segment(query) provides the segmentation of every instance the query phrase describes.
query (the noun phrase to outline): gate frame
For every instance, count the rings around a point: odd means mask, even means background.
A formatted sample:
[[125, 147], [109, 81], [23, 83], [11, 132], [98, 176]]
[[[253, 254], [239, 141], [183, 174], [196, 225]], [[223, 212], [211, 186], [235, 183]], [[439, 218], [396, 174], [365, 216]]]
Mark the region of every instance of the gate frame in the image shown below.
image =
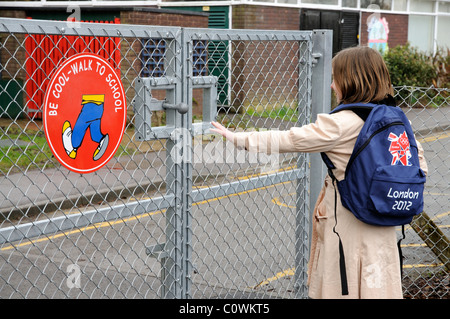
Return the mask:
[[[166, 148], [167, 171], [166, 176], [167, 193], [162, 196], [139, 201], [133, 204], [123, 204], [15, 226], [5, 227], [0, 230], [0, 243], [50, 234], [88, 225], [137, 215], [155, 208], [166, 209], [166, 242], [147, 248], [147, 253], [162, 260], [160, 297], [181, 299], [193, 297], [191, 293], [193, 267], [192, 260], [192, 207], [194, 203], [216, 197], [288, 181], [297, 181], [295, 245], [295, 296], [299, 298], [307, 298], [306, 273], [311, 229], [310, 214], [313, 207], [312, 200], [316, 198], [323, 179], [324, 171], [322, 164], [307, 154], [298, 154], [297, 163], [304, 165], [305, 169], [300, 165], [294, 169], [252, 178], [242, 181], [216, 185], [206, 189], [192, 190], [192, 179], [193, 163], [182, 156], [182, 162], [172, 158], [172, 150], [180, 145], [176, 135], [170, 133]], [[175, 109], [166, 109], [167, 129], [183, 128], [193, 135], [208, 131], [209, 123], [203, 122], [200, 128], [192, 124], [192, 89], [197, 85], [193, 83], [192, 70], [192, 53], [189, 49], [192, 40], [210, 40], [227, 41], [238, 40], [261, 41], [296, 41], [308, 43], [308, 52], [306, 60], [300, 57], [298, 68], [308, 67], [306, 86], [298, 89], [307, 90], [306, 104], [307, 116], [329, 111], [332, 91], [328, 85], [331, 81], [331, 62], [332, 30], [300, 31], [202, 29], [171, 27], [150, 26], [85, 23], [81, 23], [80, 27], [72, 28], [65, 22], [24, 19], [17, 23], [18, 19], [0, 18], [0, 32], [12, 33], [74, 36], [100, 36], [116, 38], [146, 38], [157, 37], [170, 38], [169, 59], [174, 64], [167, 68], [171, 74], [165, 74], [175, 80], [175, 87], [167, 97], [169, 103], [176, 105], [183, 103], [189, 104], [189, 111], [183, 114]], [[192, 139], [183, 138], [181, 153], [186, 154], [193, 154]], [[213, 119], [213, 112], [207, 111], [208, 121]], [[298, 119], [299, 124], [305, 122], [305, 114], [300, 113], [303, 118]], [[217, 94], [205, 100], [212, 103]], [[311, 169], [304, 163], [310, 159]]]

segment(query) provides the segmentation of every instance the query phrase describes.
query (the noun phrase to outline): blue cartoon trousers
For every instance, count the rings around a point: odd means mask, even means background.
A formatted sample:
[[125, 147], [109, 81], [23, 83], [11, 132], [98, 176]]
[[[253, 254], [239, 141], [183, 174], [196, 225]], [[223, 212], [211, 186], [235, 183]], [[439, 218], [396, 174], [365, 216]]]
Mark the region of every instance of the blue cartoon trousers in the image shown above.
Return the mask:
[[101, 131], [101, 120], [103, 113], [104, 108], [103, 104], [89, 103], [85, 103], [78, 117], [72, 132], [72, 146], [75, 150], [81, 145], [84, 138], [89, 127], [91, 138], [94, 142], [99, 143], [103, 139], [105, 135]]

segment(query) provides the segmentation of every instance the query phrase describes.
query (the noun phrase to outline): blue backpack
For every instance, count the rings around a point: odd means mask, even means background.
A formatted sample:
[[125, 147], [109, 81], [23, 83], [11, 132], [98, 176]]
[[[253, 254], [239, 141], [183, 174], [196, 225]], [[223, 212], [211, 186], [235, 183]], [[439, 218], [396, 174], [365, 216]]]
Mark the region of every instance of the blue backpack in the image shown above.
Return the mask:
[[[411, 222], [413, 217], [423, 211], [423, 194], [426, 177], [420, 166], [417, 144], [409, 120], [399, 107], [381, 104], [361, 103], [341, 104], [330, 113], [334, 113], [344, 110], [352, 110], [362, 118], [365, 122], [358, 136], [345, 172], [344, 180], [338, 181], [332, 171], [335, 167], [326, 154], [321, 152], [322, 158], [328, 169], [329, 174], [340, 193], [342, 205], [352, 212], [360, 220], [371, 225], [384, 226], [403, 226]], [[343, 294], [347, 294], [345, 267], [342, 244], [339, 237], [339, 245]], [[401, 238], [398, 244], [401, 263], [402, 257], [400, 246]], [[333, 231], [339, 236], [334, 227]], [[404, 239], [404, 226], [402, 229]]]

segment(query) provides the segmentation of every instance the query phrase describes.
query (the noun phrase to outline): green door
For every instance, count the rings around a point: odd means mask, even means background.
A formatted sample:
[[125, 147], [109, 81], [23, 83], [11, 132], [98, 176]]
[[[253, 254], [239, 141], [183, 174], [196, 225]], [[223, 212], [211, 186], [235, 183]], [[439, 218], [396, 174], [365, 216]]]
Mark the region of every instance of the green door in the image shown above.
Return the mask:
[[[218, 78], [218, 104], [221, 106], [229, 106], [228, 97], [228, 93], [229, 85], [228, 81], [229, 77], [229, 41], [210, 41], [208, 45], [208, 54], [210, 58], [208, 65], [209, 73]], [[229, 29], [229, 7], [210, 7], [208, 25], [209, 28], [224, 29]]]

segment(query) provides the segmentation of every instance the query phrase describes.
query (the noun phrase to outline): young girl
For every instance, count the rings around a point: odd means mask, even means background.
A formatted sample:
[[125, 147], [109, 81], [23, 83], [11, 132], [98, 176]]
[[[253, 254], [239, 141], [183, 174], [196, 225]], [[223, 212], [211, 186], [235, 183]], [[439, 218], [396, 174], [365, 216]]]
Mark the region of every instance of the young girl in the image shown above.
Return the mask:
[[[336, 223], [334, 214], [335, 190], [331, 178], [327, 176], [314, 208], [313, 229], [308, 270], [309, 298], [403, 298], [402, 290], [400, 264], [395, 227], [373, 226], [359, 221], [350, 211], [343, 207], [337, 190], [337, 197], [336, 217], [338, 221], [336, 229], [342, 241], [345, 254], [346, 269], [348, 285], [348, 295], [342, 296], [339, 262], [338, 237], [332, 230]], [[219, 134], [249, 151], [282, 152], [325, 152], [336, 167], [334, 174], [338, 180], [342, 180], [357, 137], [365, 121], [349, 109], [332, 114], [318, 114], [316, 122], [300, 127], [294, 127], [287, 131], [244, 132], [236, 133], [230, 131], [217, 122], [212, 123], [214, 127], [211, 131]], [[368, 47], [356, 47], [340, 51], [332, 60], [333, 81], [331, 85], [339, 102], [346, 104], [358, 102], [384, 104], [392, 98], [393, 91], [388, 70], [380, 54], [375, 50]], [[423, 147], [418, 143], [421, 168], [427, 173], [427, 165], [423, 155]]]

